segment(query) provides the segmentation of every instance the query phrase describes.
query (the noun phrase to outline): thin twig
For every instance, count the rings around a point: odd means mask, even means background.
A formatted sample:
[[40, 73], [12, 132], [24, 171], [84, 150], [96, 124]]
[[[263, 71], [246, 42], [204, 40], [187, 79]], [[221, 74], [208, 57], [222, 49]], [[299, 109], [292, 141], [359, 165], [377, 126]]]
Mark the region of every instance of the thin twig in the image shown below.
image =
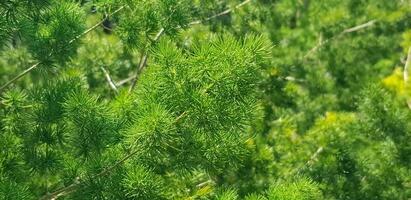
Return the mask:
[[[408, 51], [407, 59], [405, 64], [404, 71], [404, 83], [405, 87], [407, 90], [409, 89], [411, 85], [409, 81], [409, 72], [411, 65], [411, 46]], [[407, 94], [407, 104], [410, 109], [411, 109], [411, 100], [408, 93]]]
[[[139, 76], [144, 69], [147, 64], [148, 56], [148, 50], [144, 50], [146, 51], [143, 53], [142, 52], [142, 56], [140, 60], [138, 68], [137, 67], [134, 77], [130, 80], [132, 80], [132, 83], [129, 89], [129, 93], [134, 89], [137, 83]], [[152, 41], [152, 43], [153, 43], [157, 42], [164, 33], [165, 29], [163, 28], [162, 27], [158, 33], [157, 33], [155, 37]]]
[[301, 173], [303, 169], [304, 169], [311, 166], [316, 160], [319, 155], [324, 151], [324, 147], [320, 146], [316, 151], [315, 153], [311, 155], [309, 160], [303, 165], [301, 167], [297, 168], [291, 172], [292, 176], [294, 174], [298, 174], [297, 175]]
[[372, 20], [370, 21], [365, 23], [351, 28], [344, 30], [343, 33], [349, 33], [358, 31], [374, 25], [377, 21], [378, 20]]
[[139, 76], [139, 75], [146, 65], [148, 56], [148, 53], [146, 52], [144, 53], [143, 53], [140, 59], [139, 65], [137, 69], [136, 70], [135, 74], [132, 79], [131, 78], [132, 83], [129, 89], [129, 92], [130, 94], [135, 87], [137, 83]]
[[116, 92], [118, 91], [116, 86], [112, 80], [109, 74], [105, 68], [103, 67], [101, 67], [101, 69], [103, 72], [110, 87], [112, 89]]
[[30, 67], [25, 70], [21, 73], [12, 79], [2, 86], [0, 88], [0, 93], [10, 85], [17, 81], [19, 79], [27, 74], [34, 69], [39, 65], [42, 63], [40, 62], [38, 62], [36, 63]]
[[136, 76], [137, 75], [132, 75], [134, 76], [131, 76], [125, 79], [121, 80], [116, 83], [116, 86], [119, 87], [127, 83], [128, 82], [132, 81]]
[[206, 181], [205, 181], [196, 185], [197, 188], [201, 188], [209, 184], [213, 183], [213, 181], [212, 180], [208, 180]]
[[358, 31], [369, 27], [374, 25], [377, 21], [376, 20], [372, 20], [362, 24], [358, 25], [354, 27], [348, 28], [343, 31], [340, 33], [330, 38], [323, 41], [324, 40], [320, 40], [320, 41], [317, 45], [307, 52], [308, 53], [303, 56], [303, 59], [305, 59], [310, 56], [320, 48], [324, 45], [346, 34]]
[[251, 2], [253, 0], [246, 0], [241, 3], [237, 5], [232, 8], [227, 9], [219, 13], [212, 16], [206, 18], [202, 20], [197, 20], [190, 23], [188, 24], [191, 25], [195, 25], [203, 23], [209, 21], [213, 19], [230, 13], [237, 9], [238, 9], [247, 4]]
[[[103, 20], [100, 21], [96, 24], [86, 30], [69, 41], [68, 44], [71, 44], [82, 37], [98, 27], [109, 17], [124, 9], [124, 6], [122, 6], [110, 14], [106, 16]], [[12, 79], [2, 86], [0, 88], [0, 93], [9, 86], [27, 74], [38, 67], [41, 63], [42, 62], [38, 62], [33, 65], [25, 70], [21, 73]], [[51, 56], [52, 54], [48, 55]]]
[[105, 19], [106, 21], [107, 19], [120, 11], [126, 7], [122, 6], [120, 7], [116, 10], [109, 14], [104, 17], [103, 20], [100, 21], [82, 33], [76, 36], [76, 37], [69, 41], [69, 45], [70, 44], [87, 34], [97, 28], [104, 23]]
[[313, 164], [313, 163], [321, 152], [323, 152], [324, 149], [321, 145], [312, 156], [311, 156], [309, 161], [307, 161], [306, 166], [309, 166]]
[[[125, 80], [133, 81], [129, 89], [129, 94], [135, 88], [138, 80], [139, 76], [144, 69], [146, 67], [148, 58], [148, 54], [147, 49], [142, 55], [141, 59], [140, 60], [139, 65], [135, 72], [133, 76]], [[237, 9], [238, 9], [251, 2], [253, 0], [246, 0], [238, 4], [232, 8], [227, 9], [219, 13], [206, 18], [202, 20], [198, 20], [188, 23], [188, 26], [196, 25], [209, 21], [213, 19], [230, 13]], [[153, 43], [157, 42], [164, 33], [164, 28], [162, 28], [156, 35], [152, 42]], [[182, 27], [178, 27], [176, 28], [180, 28]]]

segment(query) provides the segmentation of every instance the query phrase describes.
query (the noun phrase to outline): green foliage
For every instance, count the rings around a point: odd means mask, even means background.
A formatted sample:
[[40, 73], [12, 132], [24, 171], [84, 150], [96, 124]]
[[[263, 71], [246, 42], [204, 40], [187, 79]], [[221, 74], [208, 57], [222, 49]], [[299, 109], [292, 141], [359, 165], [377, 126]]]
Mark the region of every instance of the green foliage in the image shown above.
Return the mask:
[[124, 41], [124, 43], [131, 47], [139, 47], [143, 46], [150, 41], [149, 35], [155, 35], [158, 30], [160, 26], [159, 24], [161, 17], [157, 10], [158, 2], [150, 1], [128, 1], [126, 5], [130, 6], [125, 9], [130, 9], [130, 11], [122, 15], [123, 20], [120, 21], [118, 29], [120, 38]]
[[410, 45], [411, 7], [407, 1], [367, 0], [255, 0], [251, 1], [231, 0], [98, 0], [94, 1], [16, 0], [2, 0], [0, 6], [0, 86], [9, 82], [0, 92], [0, 199], [221, 199], [270, 200], [325, 199], [329, 200], [384, 199], [409, 199], [411, 195], [411, 143], [408, 84], [404, 80], [402, 68]]
[[165, 187], [163, 181], [160, 176], [157, 175], [141, 166], [136, 166], [132, 165], [134, 166], [130, 166], [130, 170], [128, 170], [126, 177], [123, 183], [124, 187], [126, 191], [126, 196], [132, 199], [166, 199], [166, 196], [164, 194]]
[[124, 134], [128, 145], [132, 147], [140, 150], [138, 157], [146, 163], [152, 163], [150, 166], [154, 168], [159, 167], [167, 163], [167, 155], [169, 151], [173, 150], [173, 148], [178, 148], [181, 144], [182, 137], [176, 132], [175, 121], [174, 117], [162, 106], [154, 103], [146, 102], [142, 109], [139, 109], [136, 120], [129, 130], [126, 130]]
[[225, 190], [227, 191], [223, 191], [222, 194], [219, 195], [215, 198], [218, 200], [229, 200], [238, 199], [238, 196], [236, 191], [234, 190]]
[[34, 33], [27, 36], [27, 40], [31, 41], [29, 47], [35, 58], [43, 62], [54, 61], [61, 64], [68, 60], [72, 56], [76, 53], [76, 50], [79, 45], [79, 41], [70, 42], [85, 30], [84, 22], [84, 14], [77, 4], [63, 2], [58, 4], [53, 4], [46, 12], [42, 14], [39, 23], [31, 25], [37, 30]]
[[279, 185], [279, 184], [271, 186], [271, 188], [267, 191], [267, 195], [268, 199], [273, 200], [307, 200], [322, 199], [322, 196], [320, 191], [317, 185], [308, 180], [304, 179], [302, 179], [292, 183], [288, 183]]
[[31, 199], [35, 199], [30, 193], [28, 190], [28, 188], [12, 181], [8, 180], [2, 180], [0, 179], [1, 180], [0, 187], [0, 198], [1, 200], [20, 199], [25, 199], [29, 200]]
[[78, 156], [82, 156], [86, 158], [100, 154], [112, 140], [114, 130], [113, 129], [115, 121], [111, 116], [105, 105], [100, 104], [97, 98], [89, 95], [84, 91], [80, 91], [80, 92], [70, 95], [64, 103], [65, 114], [68, 124], [68, 128], [70, 133], [69, 138], [75, 151]]
[[190, 1], [182, 0], [157, 0], [153, 1], [149, 0], [141, 1], [127, 0], [123, 2], [119, 1], [127, 6], [128, 12], [121, 15], [118, 29], [120, 38], [131, 48], [140, 48], [150, 44], [153, 39], [160, 30], [160, 29], [164, 29], [165, 33], [171, 35], [176, 34], [178, 29], [185, 27], [190, 21], [191, 16]]
[[378, 139], [380, 140], [389, 139], [393, 141], [397, 148], [399, 160], [406, 165], [409, 165], [411, 157], [410, 156], [411, 150], [409, 145], [411, 134], [409, 131], [409, 116], [408, 112], [404, 111], [395, 98], [382, 88], [377, 86], [374, 86], [369, 88], [365, 91], [363, 103], [359, 107], [363, 124], [364, 133], [368, 134], [372, 138]]

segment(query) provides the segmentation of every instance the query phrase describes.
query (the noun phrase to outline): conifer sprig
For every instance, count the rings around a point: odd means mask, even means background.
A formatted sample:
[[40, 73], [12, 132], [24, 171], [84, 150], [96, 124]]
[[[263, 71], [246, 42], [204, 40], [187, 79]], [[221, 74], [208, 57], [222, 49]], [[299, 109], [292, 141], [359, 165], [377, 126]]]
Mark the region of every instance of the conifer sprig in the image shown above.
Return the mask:
[[[407, 104], [410, 98], [411, 32], [410, 27], [411, 7], [406, 1], [334, 0], [193, 0], [0, 0], [0, 82], [7, 83], [36, 62], [42, 63], [4, 90], [0, 104], [0, 199], [156, 199], [268, 200], [367, 199], [408, 199], [411, 193], [411, 115]], [[123, 10], [108, 20], [105, 16], [122, 6]], [[106, 19], [95, 34], [92, 26], [101, 19]], [[126, 82], [128, 88], [120, 88]], [[92, 35], [84, 36], [90, 30]]]
[[[221, 16], [226, 15], [232, 12], [237, 9], [238, 9], [251, 2], [253, 0], [246, 0], [231, 8], [227, 9], [219, 13], [206, 18], [202, 20], [196, 20], [189, 23], [188, 24], [189, 26], [201, 24], [208, 21], [212, 20]], [[147, 64], [148, 55], [148, 51], [146, 50], [142, 56], [140, 60], [139, 64], [134, 75], [129, 78], [132, 82], [130, 88], [129, 87], [129, 92], [131, 92], [136, 86], [138, 79], [139, 76], [146, 66]], [[165, 28], [161, 28], [152, 41], [152, 43], [156, 43], [165, 32]], [[181, 28], [180, 26], [175, 28], [177, 29]]]
[[[42, 200], [52, 200], [69, 194], [75, 191], [84, 181], [82, 178], [78, 177], [73, 181], [75, 182], [65, 187], [59, 189], [51, 193], [49, 193], [40, 198]], [[91, 176], [91, 179], [95, 179], [108, 174], [128, 160], [139, 153], [140, 149], [132, 149], [134, 148], [134, 144], [132, 144], [129, 148], [129, 153], [110, 166], [104, 169], [100, 172], [96, 174]], [[174, 123], [177, 123], [188, 113], [184, 112], [177, 117], [176, 116]]]
[[[118, 9], [107, 15], [100, 21], [83, 32], [72, 39], [66, 44], [69, 45], [73, 43], [82, 37], [86, 35], [97, 28], [102, 24], [103, 24], [105, 20], [119, 12], [124, 9], [124, 6], [122, 6], [118, 8]], [[8, 87], [32, 71], [35, 70], [38, 66], [42, 64], [42, 62], [41, 61], [34, 64], [30, 67], [25, 70], [21, 73], [13, 78], [9, 81], [0, 87], [0, 94]], [[47, 56], [49, 57], [53, 54], [51, 53]]]
[[[103, 19], [80, 34], [75, 37], [69, 41], [67, 45], [71, 44], [90, 32], [94, 30], [104, 23], [107, 19], [119, 12], [125, 8], [125, 6], [121, 6], [111, 13], [106, 15]], [[247, 4], [251, 2], [251, 0], [246, 0], [231, 8], [227, 9], [219, 13], [212, 16], [208, 17], [203, 20], [198, 20], [188, 23], [188, 25], [195, 25], [200, 24], [218, 17], [228, 14], [232, 12], [236, 9], [238, 9]], [[135, 75], [130, 78], [132, 82], [129, 92], [135, 87], [138, 80], [138, 76], [145, 67], [147, 63], [148, 56], [147, 51], [142, 51], [143, 53], [138, 66], [136, 69]], [[42, 63], [41, 61], [34, 64], [12, 79], [0, 87], [0, 93], [2, 93], [6, 88], [20, 79], [30, 72], [38, 67]], [[164, 33], [166, 29], [161, 28], [152, 41], [152, 43], [157, 42]], [[53, 50], [48, 56], [48, 57], [52, 56]], [[182, 27], [178, 27], [174, 27], [177, 29]]]

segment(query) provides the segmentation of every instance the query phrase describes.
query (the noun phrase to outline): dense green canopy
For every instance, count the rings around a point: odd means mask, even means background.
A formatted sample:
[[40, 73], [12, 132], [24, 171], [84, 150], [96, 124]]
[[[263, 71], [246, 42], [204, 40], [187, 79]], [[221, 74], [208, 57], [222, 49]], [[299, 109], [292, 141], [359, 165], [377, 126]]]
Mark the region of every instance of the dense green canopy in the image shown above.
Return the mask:
[[1, 0], [0, 5], [0, 199], [134, 199], [299, 200], [411, 199], [411, 84], [408, 76], [411, 66], [411, 1], [407, 0], [126, 0]]

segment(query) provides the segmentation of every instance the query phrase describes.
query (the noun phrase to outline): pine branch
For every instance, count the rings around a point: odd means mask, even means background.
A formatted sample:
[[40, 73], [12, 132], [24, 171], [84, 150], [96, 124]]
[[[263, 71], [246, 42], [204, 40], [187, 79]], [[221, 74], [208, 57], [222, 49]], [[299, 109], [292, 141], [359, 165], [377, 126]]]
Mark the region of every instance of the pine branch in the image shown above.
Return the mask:
[[[52, 193], [50, 193], [39, 199], [42, 200], [54, 200], [58, 198], [69, 194], [77, 190], [77, 188], [84, 182], [78, 178], [75, 182], [71, 184]], [[138, 153], [137, 149], [136, 151], [131, 152], [118, 161], [114, 164], [106, 168], [99, 173], [89, 178], [91, 179], [95, 179], [103, 176], [108, 174], [113, 171], [113, 170]]]
[[101, 67], [101, 69], [103, 72], [110, 87], [112, 89], [116, 92], [118, 92], [116, 85], [114, 83], [111, 78], [109, 74], [104, 67]]
[[[238, 9], [251, 2], [253, 0], [246, 0], [231, 8], [227, 9], [219, 13], [206, 18], [202, 20], [198, 20], [191, 22], [188, 24], [189, 26], [196, 25], [206, 22], [221, 16], [226, 15], [232, 12], [237, 9]], [[128, 78], [132, 83], [129, 89], [129, 93], [134, 89], [137, 83], [139, 76], [146, 66], [147, 64], [148, 54], [146, 50], [142, 55], [138, 68], [137, 68], [135, 73], [132, 77]], [[153, 43], [157, 42], [164, 33], [164, 28], [162, 28], [156, 35], [154, 39], [152, 41]], [[180, 28], [182, 27], [177, 27]]]
[[[0, 94], [9, 86], [17, 81], [21, 78], [29, 73], [33, 70], [37, 68], [41, 63], [42, 62], [37, 62], [12, 79], [5, 84], [0, 87]], [[67, 45], [71, 44], [85, 35], [94, 30], [98, 27], [109, 17], [117, 13], [123, 9], [124, 9], [124, 6], [122, 6], [110, 14], [109, 14], [102, 20], [97, 23], [82, 33], [78, 35], [67, 43], [69, 44]], [[51, 55], [52, 54], [48, 55], [51, 56]]]
[[[49, 193], [40, 198], [40, 200], [54, 200], [58, 198], [69, 194], [77, 190], [77, 188], [85, 181], [78, 177], [77, 178], [72, 184], [57, 190], [53, 193]], [[90, 179], [95, 179], [109, 174], [116, 168], [121, 165], [126, 161], [131, 158], [138, 153], [139, 149], [132, 151], [129, 152], [129, 153], [112, 165], [104, 169], [100, 172], [97, 174], [93, 175]], [[184, 112], [178, 116], [175, 120], [174, 123], [178, 123], [184, 116], [186, 116], [187, 112]], [[133, 145], [135, 144], [131, 145], [129, 149], [131, 150], [135, 146]]]

